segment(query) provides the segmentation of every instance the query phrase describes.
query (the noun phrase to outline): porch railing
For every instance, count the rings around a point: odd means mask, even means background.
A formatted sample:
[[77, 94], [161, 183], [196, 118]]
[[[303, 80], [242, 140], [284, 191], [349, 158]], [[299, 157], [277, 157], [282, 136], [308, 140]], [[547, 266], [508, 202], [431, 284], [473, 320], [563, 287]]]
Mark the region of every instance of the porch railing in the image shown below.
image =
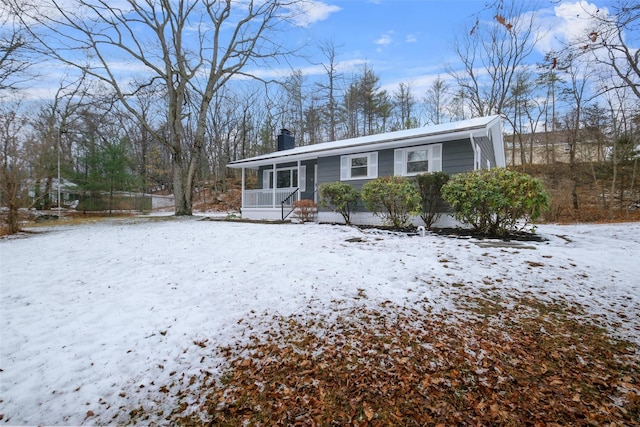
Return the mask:
[[[296, 209], [295, 206], [292, 206], [295, 200], [299, 199], [299, 188], [296, 188], [293, 192], [286, 197], [281, 203], [281, 218], [283, 221]], [[287, 208], [287, 212], [285, 215], [285, 205]]]
[[[300, 192], [295, 188], [275, 189], [275, 193], [273, 189], [245, 190], [243, 195], [244, 199], [243, 204], [244, 208], [279, 208], [282, 206], [288, 207], [298, 200]], [[291, 195], [293, 191], [295, 194]]]

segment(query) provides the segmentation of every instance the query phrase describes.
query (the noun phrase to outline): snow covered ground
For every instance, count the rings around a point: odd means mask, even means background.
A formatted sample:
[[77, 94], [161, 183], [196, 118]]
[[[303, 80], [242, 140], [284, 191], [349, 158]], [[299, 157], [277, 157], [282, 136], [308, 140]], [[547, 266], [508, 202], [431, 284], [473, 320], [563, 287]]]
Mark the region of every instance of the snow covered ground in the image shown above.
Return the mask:
[[102, 424], [126, 421], [128, 411], [141, 405], [154, 411], [151, 419], [162, 420], [173, 408], [174, 401], [163, 387], [206, 371], [219, 374], [211, 361], [214, 347], [235, 343], [254, 328], [264, 327], [265, 316], [321, 313], [364, 304], [375, 306], [387, 300], [405, 306], [419, 305], [432, 307], [434, 312], [456, 312], [456, 296], [490, 290], [507, 296], [532, 295], [547, 301], [564, 301], [581, 305], [618, 336], [640, 343], [640, 223], [604, 225], [541, 225], [537, 232], [548, 240], [541, 242], [526, 242], [505, 247], [471, 239], [427, 235], [423, 237], [338, 226], [311, 224], [276, 225], [222, 222], [192, 218], [149, 218], [112, 220], [86, 225], [44, 227], [25, 237], [0, 240], [0, 424]]

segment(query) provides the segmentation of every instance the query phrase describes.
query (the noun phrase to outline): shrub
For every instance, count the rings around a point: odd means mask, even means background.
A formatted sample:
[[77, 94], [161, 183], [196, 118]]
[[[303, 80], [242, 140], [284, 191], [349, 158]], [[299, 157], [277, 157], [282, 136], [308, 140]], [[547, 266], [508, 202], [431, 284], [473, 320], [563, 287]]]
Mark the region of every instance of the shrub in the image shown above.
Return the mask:
[[361, 194], [365, 207], [376, 215], [382, 218], [385, 223], [396, 228], [400, 228], [406, 226], [411, 214], [418, 214], [420, 206], [420, 195], [409, 179], [405, 177], [395, 176], [386, 176], [370, 181], [363, 185], [361, 190]]
[[307, 199], [303, 199], [293, 203], [293, 205], [296, 215], [301, 221], [306, 222], [313, 221], [315, 214], [317, 206], [313, 200]]
[[522, 228], [530, 221], [537, 219], [543, 211], [550, 207], [550, 198], [541, 181], [526, 174], [502, 168], [494, 169], [464, 173], [454, 176], [442, 189], [443, 198], [453, 207], [457, 219], [474, 227], [475, 230], [487, 235], [503, 235], [516, 230], [519, 222], [523, 221]]
[[341, 182], [334, 182], [319, 185], [319, 193], [321, 200], [321, 205], [328, 208], [334, 212], [340, 213], [345, 221], [345, 224], [350, 224], [351, 213], [356, 210], [358, 201], [360, 196], [357, 190], [349, 184]]
[[432, 173], [422, 174], [415, 177], [419, 193], [421, 197], [421, 207], [420, 216], [429, 230], [432, 226], [440, 217], [442, 212], [445, 208], [445, 204], [442, 198], [442, 186], [449, 181], [449, 175], [444, 172], [436, 172]]

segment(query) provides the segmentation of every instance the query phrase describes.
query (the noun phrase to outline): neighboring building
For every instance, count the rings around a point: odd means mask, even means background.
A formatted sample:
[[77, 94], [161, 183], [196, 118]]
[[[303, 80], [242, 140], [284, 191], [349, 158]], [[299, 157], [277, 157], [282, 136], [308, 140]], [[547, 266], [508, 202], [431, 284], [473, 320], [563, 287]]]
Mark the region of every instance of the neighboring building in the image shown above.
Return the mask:
[[[500, 116], [491, 116], [462, 121], [318, 144], [296, 148], [289, 132], [283, 129], [278, 138], [278, 151], [268, 154], [231, 162], [228, 167], [242, 170], [242, 217], [257, 220], [280, 220], [290, 213], [292, 202], [303, 199], [318, 201], [317, 189], [320, 184], [339, 181], [348, 182], [359, 190], [365, 182], [379, 177], [392, 175], [413, 176], [423, 173], [441, 171], [451, 174], [480, 169], [506, 166], [502, 133], [502, 120]], [[355, 224], [377, 224], [380, 220], [368, 212], [357, 212], [352, 219]], [[319, 222], [340, 222], [341, 216], [326, 210], [319, 210], [318, 217]], [[257, 170], [257, 189], [245, 189], [247, 169]]]
[[43, 178], [37, 181], [33, 179], [26, 180], [25, 184], [28, 188], [28, 195], [31, 200], [31, 205], [38, 208], [45, 206], [58, 206], [58, 194], [62, 198], [60, 207], [75, 207], [77, 201], [78, 185], [64, 178], [59, 181], [58, 178], [49, 177]]
[[[524, 134], [515, 138], [517, 143], [513, 144], [514, 134], [509, 134], [504, 137], [505, 143], [505, 156], [507, 164], [511, 166], [524, 164], [553, 164], [557, 162], [570, 163], [570, 148], [567, 131], [550, 131], [533, 134]], [[605, 160], [607, 155], [607, 143], [594, 137], [590, 138], [581, 134], [575, 146], [575, 162], [597, 162]]]

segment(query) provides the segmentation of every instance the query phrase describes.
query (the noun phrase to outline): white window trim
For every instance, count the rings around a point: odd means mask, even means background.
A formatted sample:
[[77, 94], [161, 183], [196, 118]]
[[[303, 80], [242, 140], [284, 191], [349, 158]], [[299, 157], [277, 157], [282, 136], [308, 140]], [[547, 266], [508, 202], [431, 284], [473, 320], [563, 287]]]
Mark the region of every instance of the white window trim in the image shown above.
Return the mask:
[[[442, 144], [431, 144], [429, 145], [418, 146], [402, 148], [394, 150], [394, 175], [399, 176], [415, 176], [424, 173], [438, 172], [442, 170]], [[423, 150], [428, 150], [428, 160], [429, 170], [426, 172], [418, 172], [408, 173], [407, 168], [408, 152], [415, 151], [420, 151]]]
[[[378, 177], [378, 152], [371, 152], [369, 153], [363, 153], [341, 156], [340, 163], [340, 181], [353, 180], [359, 180], [374, 179]], [[366, 156], [367, 160], [367, 175], [363, 176], [351, 177], [351, 167], [352, 159], [357, 158], [361, 158]]]

